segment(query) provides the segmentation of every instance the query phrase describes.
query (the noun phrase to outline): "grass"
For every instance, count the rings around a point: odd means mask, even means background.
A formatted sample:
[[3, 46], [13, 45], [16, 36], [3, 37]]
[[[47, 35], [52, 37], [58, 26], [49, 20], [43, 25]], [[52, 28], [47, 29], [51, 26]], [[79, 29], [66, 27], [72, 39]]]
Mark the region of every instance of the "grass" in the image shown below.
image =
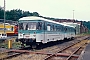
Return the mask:
[[90, 31], [87, 32], [82, 34], [85, 35], [90, 35]]
[[[0, 42], [0, 48], [3, 48], [1, 47], [8, 49], [8, 40], [6, 41]], [[12, 48], [18, 49], [17, 48], [21, 47], [21, 43], [19, 42], [12, 42]]]
[[21, 47], [21, 43], [19, 42], [14, 42], [12, 45], [13, 48], [20, 48]]

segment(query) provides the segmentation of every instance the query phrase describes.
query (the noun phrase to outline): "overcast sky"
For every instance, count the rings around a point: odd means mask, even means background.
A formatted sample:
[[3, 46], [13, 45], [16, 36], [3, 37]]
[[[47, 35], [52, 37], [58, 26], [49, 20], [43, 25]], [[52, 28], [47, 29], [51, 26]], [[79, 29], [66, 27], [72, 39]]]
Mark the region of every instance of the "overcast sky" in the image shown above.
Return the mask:
[[[85, 20], [85, 21], [89, 20], [90, 22], [90, 0], [6, 0], [6, 10], [19, 9], [26, 11], [34, 12], [38, 12], [40, 15], [48, 17], [62, 18], [73, 19], [73, 9], [74, 11], [74, 19], [81, 20]], [[4, 0], [0, 0], [0, 6], [2, 6], [3, 8], [4, 4]]]

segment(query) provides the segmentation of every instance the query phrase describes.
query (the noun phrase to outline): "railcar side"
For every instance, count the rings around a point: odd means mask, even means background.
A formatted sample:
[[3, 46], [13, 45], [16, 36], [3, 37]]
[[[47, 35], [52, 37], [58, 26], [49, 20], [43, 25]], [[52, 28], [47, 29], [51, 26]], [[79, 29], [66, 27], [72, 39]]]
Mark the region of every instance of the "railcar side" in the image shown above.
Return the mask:
[[47, 43], [52, 41], [63, 40], [65, 38], [70, 38], [74, 36], [75, 34], [74, 35], [75, 31], [74, 33], [74, 28], [70, 26], [67, 25], [67, 26], [63, 24], [61, 24], [57, 22], [42, 18], [38, 17], [24, 17], [20, 19], [19, 18], [19, 22], [18, 37], [19, 41], [23, 43], [22, 44], [30, 45], [34, 45], [32, 44], [37, 45], [41, 43]]

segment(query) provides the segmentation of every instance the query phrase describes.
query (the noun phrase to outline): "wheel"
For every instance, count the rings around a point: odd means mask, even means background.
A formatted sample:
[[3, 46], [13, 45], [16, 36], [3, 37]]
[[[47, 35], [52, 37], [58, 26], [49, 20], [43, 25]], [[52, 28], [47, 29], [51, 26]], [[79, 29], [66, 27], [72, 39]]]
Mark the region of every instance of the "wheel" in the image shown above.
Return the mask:
[[36, 43], [35, 45], [31, 45], [31, 46], [34, 50], [37, 46]]
[[21, 44], [21, 48], [24, 48], [25, 47], [24, 44]]

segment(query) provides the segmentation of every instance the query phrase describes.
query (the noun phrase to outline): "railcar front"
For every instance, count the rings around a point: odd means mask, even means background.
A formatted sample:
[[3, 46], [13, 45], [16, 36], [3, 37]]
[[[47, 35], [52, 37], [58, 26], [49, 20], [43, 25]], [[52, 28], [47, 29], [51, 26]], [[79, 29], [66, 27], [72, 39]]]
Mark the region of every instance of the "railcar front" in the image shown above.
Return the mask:
[[42, 43], [40, 42], [45, 43], [45, 41], [42, 41], [46, 38], [44, 36], [45, 34], [43, 28], [44, 24], [43, 21], [39, 20], [19, 20], [19, 24], [18, 37], [19, 41], [23, 43], [21, 44], [32, 45], [30, 46], [34, 45]]

